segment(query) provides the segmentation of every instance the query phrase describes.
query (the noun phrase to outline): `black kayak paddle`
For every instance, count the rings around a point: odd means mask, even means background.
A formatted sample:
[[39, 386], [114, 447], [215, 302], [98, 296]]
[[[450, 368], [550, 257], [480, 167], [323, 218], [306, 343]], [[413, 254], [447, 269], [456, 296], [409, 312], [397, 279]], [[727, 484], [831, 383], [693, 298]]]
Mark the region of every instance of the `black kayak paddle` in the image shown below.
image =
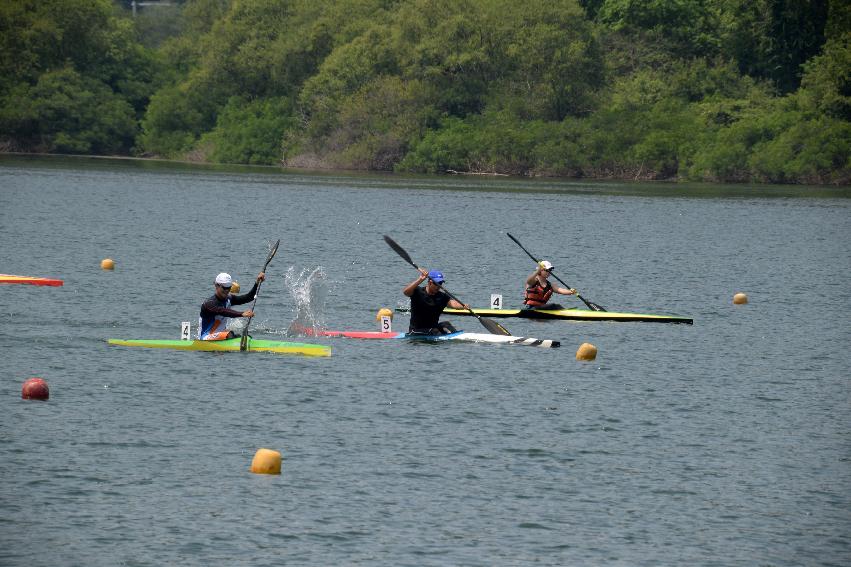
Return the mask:
[[[469, 312], [479, 320], [479, 321], [490, 333], [498, 335], [511, 336], [511, 334], [506, 328], [492, 320], [486, 319], [480, 316], [471, 309], [466, 307]], [[400, 257], [419, 271], [422, 270], [413, 261], [408, 253], [391, 238], [385, 234], [384, 240]], [[463, 305], [465, 303], [461, 301], [451, 293], [441, 284], [433, 282], [452, 299]]]
[[[240, 351], [244, 351], [247, 350], [248, 342], [248, 328], [252, 318], [249, 318], [243, 331], [240, 343]], [[269, 264], [275, 255], [278, 249], [280, 242], [279, 238], [272, 247], [268, 255], [262, 270], [261, 270], [264, 274]], [[254, 311], [262, 282], [263, 281], [257, 282], [257, 288], [251, 310]]]
[[[598, 304], [589, 301], [584, 298], [577, 292], [575, 295], [588, 306], [591, 310], [596, 311], [606, 312], [606, 309]], [[541, 261], [534, 256], [514, 237], [510, 233], [506, 233], [509, 238], [511, 239], [539, 265]], [[569, 289], [574, 289], [559, 278], [550, 269], [550, 273], [561, 283]]]

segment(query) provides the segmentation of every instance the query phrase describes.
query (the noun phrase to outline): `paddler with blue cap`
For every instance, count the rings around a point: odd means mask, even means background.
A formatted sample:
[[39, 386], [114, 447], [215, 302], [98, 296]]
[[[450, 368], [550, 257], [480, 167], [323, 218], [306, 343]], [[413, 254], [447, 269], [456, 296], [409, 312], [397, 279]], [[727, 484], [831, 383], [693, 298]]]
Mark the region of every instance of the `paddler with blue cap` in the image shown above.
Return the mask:
[[[411, 299], [409, 334], [424, 335], [436, 335], [456, 332], [455, 328], [449, 322], [439, 322], [439, 318], [446, 306], [456, 309], [470, 309], [468, 306], [453, 299], [440, 288], [445, 281], [443, 273], [438, 270], [428, 271], [419, 267], [420, 276], [403, 289], [403, 294]], [[428, 281], [424, 288], [420, 286], [424, 281]]]
[[231, 289], [233, 282], [232, 277], [227, 273], [218, 273], [215, 279], [215, 294], [202, 303], [199, 320], [199, 340], [223, 340], [235, 337], [234, 333], [227, 328], [225, 319], [240, 317], [254, 317], [253, 310], [239, 311], [231, 309], [231, 305], [239, 305], [247, 303], [253, 300], [257, 291], [259, 283], [265, 280], [264, 272], [259, 273], [253, 287], [246, 293], [242, 295], [231, 295]]

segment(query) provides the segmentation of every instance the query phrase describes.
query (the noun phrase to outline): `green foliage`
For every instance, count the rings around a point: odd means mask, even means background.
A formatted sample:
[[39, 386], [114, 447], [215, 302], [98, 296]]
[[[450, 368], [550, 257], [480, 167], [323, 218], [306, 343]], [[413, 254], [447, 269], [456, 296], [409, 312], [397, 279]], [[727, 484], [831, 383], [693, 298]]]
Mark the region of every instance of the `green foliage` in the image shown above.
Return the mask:
[[21, 82], [4, 98], [0, 115], [0, 130], [40, 151], [48, 152], [110, 154], [126, 152], [130, 149], [136, 129], [133, 107], [98, 80], [84, 77], [70, 67], [43, 74], [34, 86]]
[[851, 38], [847, 3], [813, 0], [473, 0], [188, 0], [161, 12], [146, 10], [136, 19], [109, 0], [10, 0], [0, 3], [0, 139], [3, 146], [45, 151], [145, 154], [181, 158], [190, 154], [219, 162], [308, 164], [344, 168], [440, 172], [447, 170], [542, 175], [742, 181], [847, 183], [851, 102]]
[[330, 138], [343, 151], [338, 152], [340, 165], [352, 169], [390, 170], [406, 155], [411, 140], [418, 139], [433, 117], [428, 115], [428, 107], [422, 103], [423, 88], [418, 81], [403, 81], [397, 77], [382, 76], [376, 78], [342, 103], [337, 129]]
[[185, 32], [188, 36], [196, 36], [207, 33], [211, 30], [218, 20], [222, 18], [228, 11], [229, 0], [189, 0], [185, 5], [182, 12], [182, 22]]
[[233, 97], [219, 114], [216, 126], [212, 131], [202, 136], [201, 146], [213, 146], [211, 157], [215, 162], [271, 165], [281, 162], [282, 152], [281, 142], [286, 130], [294, 126], [291, 101], [284, 98], [272, 98], [252, 101], [248, 101], [239, 97]]
[[396, 69], [391, 47], [387, 44], [379, 31], [370, 29], [350, 42], [339, 47], [326, 58], [316, 74], [306, 81], [300, 95], [300, 102], [310, 119], [306, 134], [308, 138], [319, 139], [329, 135], [337, 126], [341, 106], [346, 98], [350, 97], [372, 80], [384, 73], [393, 73]]
[[174, 2], [167, 5], [160, 5], [141, 8], [137, 7], [137, 14], [133, 19], [133, 25], [137, 32], [140, 43], [149, 49], [154, 49], [162, 44], [168, 39], [177, 36], [182, 32], [183, 22], [180, 6]]
[[530, 100], [537, 101], [538, 109], [532, 113], [533, 117], [549, 120], [559, 121], [568, 116], [588, 114], [595, 108], [595, 93], [602, 87], [604, 75], [601, 53], [588, 23], [584, 19], [582, 10], [576, 2], [544, 2], [535, 2], [535, 10], [521, 18], [522, 27], [511, 35], [505, 57], [516, 71], [509, 80], [516, 85], [531, 85], [526, 94]]
[[667, 50], [677, 56], [711, 56], [717, 53], [720, 46], [720, 40], [718, 34], [718, 12], [710, 0], [604, 0], [596, 12], [596, 19], [613, 30], [631, 36], [642, 37], [644, 41], [664, 44]]
[[851, 124], [827, 117], [810, 120], [800, 118], [770, 139], [755, 148], [748, 162], [757, 180], [778, 183], [785, 183], [799, 181], [812, 183], [839, 182], [848, 183], [851, 178]]
[[694, 179], [721, 181], [749, 181], [783, 183], [848, 183], [851, 177], [851, 125], [846, 121], [824, 115], [814, 114], [801, 106], [799, 97], [788, 97], [781, 99], [752, 95], [748, 101], [723, 101], [702, 106], [709, 131], [694, 153], [687, 176]]
[[168, 157], [176, 157], [189, 150], [210, 124], [214, 123], [214, 107], [196, 93], [188, 93], [180, 87], [169, 87], [160, 90], [152, 97], [146, 114], [142, 122], [142, 133], [139, 140], [141, 152]]
[[[532, 173], [541, 163], [539, 148], [552, 149], [546, 146], [547, 141], [560, 133], [560, 124], [553, 122], [522, 120], [507, 112], [491, 112], [466, 118], [447, 118], [441, 124], [439, 129], [429, 131], [397, 167], [397, 170], [435, 173], [449, 171], [506, 173], [523, 175]], [[562, 162], [555, 167], [565, 167]]]
[[827, 42], [822, 54], [812, 59], [804, 66], [805, 72], [802, 83], [801, 95], [809, 100], [818, 112], [847, 121], [851, 120], [851, 30]]
[[[737, 62], [741, 72], [758, 79], [770, 79], [783, 94], [796, 90], [801, 81], [801, 65], [819, 52], [826, 39], [825, 30], [828, 19], [828, 3], [823, 0], [718, 0], [718, 4], [723, 7], [721, 14], [722, 24], [719, 33], [725, 54]], [[830, 4], [840, 4], [844, 2], [830, 2]]]
[[148, 153], [175, 156], [187, 151], [200, 140], [202, 134], [216, 128], [218, 114], [234, 96], [246, 100], [294, 97], [338, 42], [346, 42], [366, 28], [367, 16], [380, 15], [383, 3], [379, 0], [343, 0], [330, 7], [307, 0], [246, 0], [230, 3], [219, 17], [211, 17], [220, 7], [214, 0], [206, 0], [189, 5], [185, 14], [190, 17], [193, 9], [203, 9], [203, 24], [198, 29], [210, 29], [199, 37], [191, 33], [166, 43], [162, 51], [164, 57], [180, 70], [172, 75], [173, 83], [151, 101], [143, 126], [142, 145]]
[[143, 113], [156, 86], [157, 63], [151, 54], [136, 41], [132, 22], [117, 17], [109, 0], [11, 0], [0, 4], [0, 105], [3, 135], [19, 146], [46, 151], [85, 153], [101, 153], [130, 152], [137, 128], [136, 121]]
[[110, 0], [11, 0], [0, 4], [0, 75], [14, 83], [24, 81], [34, 84], [41, 74], [69, 65], [83, 75], [102, 81], [120, 93], [122, 84], [133, 81], [151, 83], [151, 56], [136, 42], [132, 22], [114, 17]]

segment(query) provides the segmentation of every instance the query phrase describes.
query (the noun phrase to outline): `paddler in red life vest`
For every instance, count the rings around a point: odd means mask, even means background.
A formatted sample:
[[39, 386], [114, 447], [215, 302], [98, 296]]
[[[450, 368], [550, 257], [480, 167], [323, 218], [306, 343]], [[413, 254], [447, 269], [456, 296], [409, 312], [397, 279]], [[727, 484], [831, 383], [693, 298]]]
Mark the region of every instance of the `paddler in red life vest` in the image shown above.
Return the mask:
[[[439, 286], [445, 282], [443, 274], [437, 270], [428, 271], [420, 267], [420, 276], [403, 289], [403, 294], [411, 299], [410, 322], [408, 334], [429, 335], [449, 334], [458, 331], [448, 322], [438, 322], [443, 310], [447, 306], [456, 309], [468, 309], [469, 307], [451, 298]], [[428, 281], [424, 289], [418, 286], [427, 279]]]
[[560, 304], [548, 303], [553, 293], [565, 295], [572, 295], [576, 293], [576, 289], [571, 289], [554, 286], [548, 279], [553, 266], [549, 261], [544, 260], [540, 262], [536, 270], [526, 279], [524, 309], [542, 309], [553, 310], [564, 309]]
[[215, 279], [215, 294], [203, 302], [200, 313], [199, 322], [199, 340], [223, 340], [235, 337], [233, 332], [227, 329], [225, 319], [240, 317], [254, 317], [253, 310], [239, 311], [231, 309], [231, 305], [239, 305], [247, 303], [254, 299], [259, 283], [265, 280], [265, 275], [262, 271], [258, 275], [253, 287], [246, 293], [242, 295], [232, 295], [230, 291], [232, 286], [232, 277], [226, 273], [219, 273]]

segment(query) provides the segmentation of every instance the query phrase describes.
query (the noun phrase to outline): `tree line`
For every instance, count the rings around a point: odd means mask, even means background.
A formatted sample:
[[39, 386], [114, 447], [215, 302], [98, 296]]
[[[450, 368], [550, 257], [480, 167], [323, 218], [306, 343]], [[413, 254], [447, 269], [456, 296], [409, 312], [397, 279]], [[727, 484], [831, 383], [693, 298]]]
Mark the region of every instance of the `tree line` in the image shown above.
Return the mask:
[[848, 184], [851, 179], [851, 4], [846, 0], [188, 0], [139, 10], [133, 18], [127, 0], [6, 0], [0, 8], [0, 151], [19, 151], [148, 156], [213, 162], [433, 173], [448, 171], [567, 177]]

